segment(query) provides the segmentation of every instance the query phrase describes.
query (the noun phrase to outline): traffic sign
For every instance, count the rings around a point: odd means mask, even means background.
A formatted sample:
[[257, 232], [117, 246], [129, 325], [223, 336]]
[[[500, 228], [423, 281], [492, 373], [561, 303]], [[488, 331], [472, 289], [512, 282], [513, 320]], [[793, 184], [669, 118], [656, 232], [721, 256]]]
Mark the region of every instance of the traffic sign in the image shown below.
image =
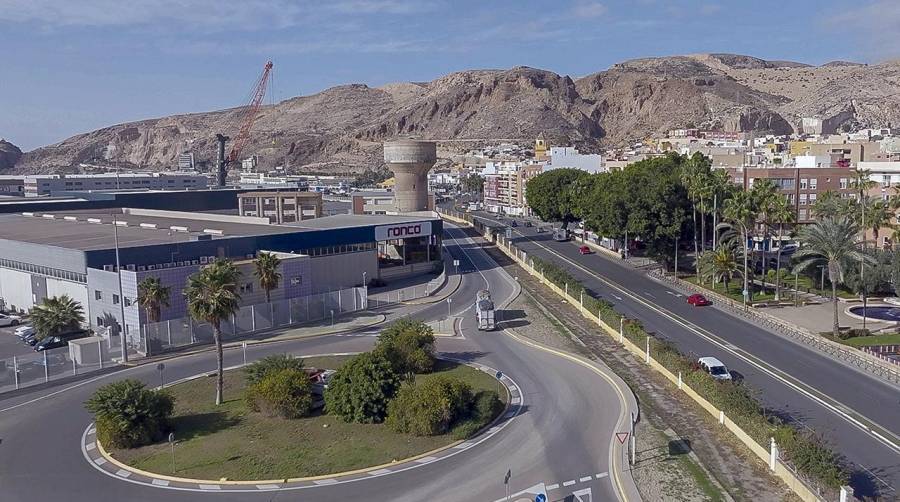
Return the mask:
[[453, 265], [457, 267], [460, 265], [460, 261], [458, 259], [454, 259], [456, 260], [453, 260]]
[[625, 444], [629, 436], [629, 432], [619, 432], [615, 433], [616, 437], [620, 443], [621, 444]]
[[540, 493], [536, 495], [534, 499], [535, 502], [546, 502], [547, 500], [546, 494]]
[[508, 484], [511, 477], [511, 469], [508, 469], [507, 473], [505, 475], [504, 480], [504, 484]]
[[501, 371], [497, 371], [495, 374], [496, 379], [502, 379], [503, 376], [503, 372]]

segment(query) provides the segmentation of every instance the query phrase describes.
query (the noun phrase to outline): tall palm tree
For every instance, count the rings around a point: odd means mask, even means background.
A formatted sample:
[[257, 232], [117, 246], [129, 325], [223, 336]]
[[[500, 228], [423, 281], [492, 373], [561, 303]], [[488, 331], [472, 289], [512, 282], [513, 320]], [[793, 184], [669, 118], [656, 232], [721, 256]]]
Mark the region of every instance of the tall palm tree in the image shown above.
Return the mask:
[[778, 193], [778, 189], [772, 180], [768, 179], [760, 179], [754, 185], [751, 190], [751, 194], [754, 200], [755, 207], [762, 217], [762, 225], [757, 227], [760, 230], [763, 243], [762, 250], [762, 262], [763, 292], [765, 289], [765, 279], [768, 267], [767, 252], [765, 243], [770, 241], [771, 218], [770, 214], [779, 198], [784, 199], [782, 195]]
[[267, 304], [271, 302], [270, 295], [271, 291], [278, 288], [279, 283], [283, 275], [277, 271], [282, 260], [272, 253], [260, 252], [254, 262], [255, 266], [254, 274], [258, 280], [261, 288], [265, 291]]
[[717, 249], [718, 239], [718, 218], [724, 205], [724, 201], [736, 187], [731, 181], [729, 174], [725, 169], [712, 169], [710, 176], [710, 182], [711, 194], [713, 202], [712, 212], [713, 222], [713, 249]]
[[777, 226], [777, 232], [778, 250], [776, 256], [775, 300], [779, 302], [780, 298], [781, 277], [780, 275], [781, 265], [781, 257], [783, 245], [784, 226], [795, 222], [795, 214], [794, 209], [784, 196], [777, 197], [772, 205], [769, 209], [768, 216], [769, 222]]
[[755, 224], [757, 216], [757, 211], [754, 198], [750, 192], [746, 191], [737, 191], [731, 198], [727, 200], [723, 211], [723, 215], [727, 222], [736, 229], [741, 238], [741, 244], [743, 252], [743, 291], [746, 292], [743, 296], [743, 300], [746, 305], [749, 293], [748, 275], [749, 240], [751, 232]]
[[882, 229], [887, 229], [891, 230], [896, 226], [893, 221], [895, 214], [895, 210], [890, 203], [882, 200], [878, 200], [871, 203], [866, 211], [865, 221], [869, 229], [873, 231], [875, 246], [878, 247], [880, 233]]
[[836, 218], [842, 215], [847, 215], [849, 211], [848, 201], [844, 199], [836, 192], [830, 190], [823, 193], [812, 206], [812, 213], [819, 219], [832, 218]]
[[794, 269], [795, 273], [799, 273], [817, 264], [824, 264], [828, 272], [828, 276], [832, 289], [833, 317], [833, 335], [838, 337], [839, 329], [838, 304], [836, 293], [837, 285], [843, 283], [845, 267], [854, 261], [871, 263], [875, 260], [860, 250], [861, 243], [857, 239], [860, 226], [852, 219], [845, 217], [827, 218], [805, 227], [800, 232], [800, 238], [803, 245], [795, 254], [795, 258], [798, 262]]
[[161, 307], [169, 307], [170, 291], [170, 287], [163, 286], [160, 279], [156, 277], [148, 276], [138, 284], [138, 302], [141, 307], [145, 309], [148, 322], [159, 322], [161, 315]]
[[238, 290], [238, 283], [241, 273], [230, 260], [220, 259], [205, 267], [190, 277], [184, 292], [190, 314], [195, 320], [208, 322], [212, 326], [217, 355], [217, 368], [216, 405], [222, 404], [223, 380], [223, 355], [221, 329], [221, 321], [234, 314], [239, 309], [240, 297]]
[[721, 242], [717, 248], [703, 254], [701, 262], [701, 273], [713, 282], [713, 290], [719, 281], [723, 281], [726, 294], [729, 290], [729, 283], [731, 279], [740, 274], [740, 267], [737, 260], [737, 243], [733, 240]]
[[67, 295], [45, 298], [41, 304], [34, 306], [31, 310], [31, 320], [39, 340], [49, 336], [64, 334], [79, 329], [84, 320], [84, 312], [81, 304]]
[[694, 246], [694, 253], [695, 275], [699, 276], [699, 251], [697, 225], [697, 217], [699, 193], [701, 189], [700, 172], [701, 174], [701, 164], [693, 160], [697, 157], [693, 157], [681, 165], [681, 183], [685, 188], [692, 205], [692, 227]]

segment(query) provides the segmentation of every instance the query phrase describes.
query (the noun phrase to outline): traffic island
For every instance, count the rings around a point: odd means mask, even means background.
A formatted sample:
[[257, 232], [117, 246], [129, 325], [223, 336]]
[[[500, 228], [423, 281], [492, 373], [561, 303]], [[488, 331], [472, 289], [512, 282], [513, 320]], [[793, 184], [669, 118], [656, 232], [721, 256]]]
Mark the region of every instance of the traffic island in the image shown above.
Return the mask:
[[[170, 386], [169, 391], [176, 399], [175, 412], [172, 418], [175, 445], [165, 442], [132, 449], [104, 449], [95, 439], [96, 431], [92, 426], [85, 432], [83, 448], [86, 457], [102, 470], [112, 470], [113, 475], [159, 487], [180, 486], [215, 486], [254, 489], [285, 489], [305, 484], [322, 484], [322, 478], [333, 482], [344, 477], [359, 475], [383, 475], [406, 464], [423, 465], [474, 446], [477, 441], [465, 441], [469, 435], [483, 437], [497, 432], [516, 413], [509, 403], [517, 404], [522, 396], [514, 382], [503, 376], [500, 397], [504, 405], [491, 420], [479, 427], [454, 427], [442, 435], [422, 436], [396, 433], [383, 424], [347, 423], [320, 410], [305, 418], [285, 419], [252, 412], [243, 398], [246, 376], [242, 370], [231, 370], [225, 373], [225, 402], [220, 406], [214, 406], [215, 379], [201, 376]], [[468, 383], [474, 391], [497, 391], [500, 385], [491, 368], [439, 358], [432, 373], [415, 376], [414, 383], [417, 387], [432, 378], [451, 377]], [[339, 369], [351, 356], [326, 356], [305, 358], [306, 368]]]

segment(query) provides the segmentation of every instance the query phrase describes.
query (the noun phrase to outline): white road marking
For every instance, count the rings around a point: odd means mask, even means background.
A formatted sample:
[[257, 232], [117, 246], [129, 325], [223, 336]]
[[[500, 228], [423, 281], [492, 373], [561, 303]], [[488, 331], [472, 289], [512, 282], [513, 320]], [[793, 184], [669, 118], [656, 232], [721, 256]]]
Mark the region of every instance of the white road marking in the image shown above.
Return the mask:
[[170, 482], [168, 480], [158, 479], [153, 479], [152, 482], [153, 485], [164, 487], [168, 486]]
[[425, 457], [414, 460], [414, 462], [422, 464], [431, 462], [437, 459], [436, 457], [432, 456], [428, 456], [426, 457]]
[[601, 473], [595, 474], [595, 478], [597, 479], [601, 479], [608, 476], [608, 472], [603, 472], [605, 473]]
[[96, 447], [96, 443], [93, 443], [93, 442], [86, 445], [85, 444], [85, 448], [87, 451], [91, 451], [95, 449]]
[[199, 488], [203, 490], [220, 490], [221, 486], [220, 485], [200, 484], [199, 483]]
[[546, 490], [550, 491], [551, 490], [555, 490], [559, 488], [560, 486], [558, 483], [557, 484], [553, 484], [549, 485], [546, 486]]
[[101, 465], [105, 464], [107, 461], [106, 459], [102, 457], [97, 457], [99, 458], [94, 459], [94, 461], [98, 466]]
[[318, 480], [313, 481], [314, 484], [319, 485], [327, 485], [337, 483], [337, 480], [330, 478], [326, 479]]
[[577, 482], [574, 480], [570, 480], [562, 483], [562, 486], [565, 487], [574, 485]]
[[262, 485], [256, 485], [257, 489], [262, 490], [275, 490], [279, 488], [279, 486], [278, 485], [270, 484], [264, 484]]
[[369, 475], [376, 476], [387, 474], [391, 472], [389, 469], [379, 469], [372, 471], [368, 472]]
[[92, 435], [96, 433], [96, 428], [93, 428], [93, 427], [88, 430], [88, 435]]
[[129, 471], [123, 469], [119, 469], [116, 473], [116, 475], [125, 478], [129, 477], [132, 473]]
[[644, 293], [643, 291], [643, 294], [651, 298], [656, 298], [650, 293], [645, 291]]
[[587, 476], [579, 478], [579, 482], [584, 482], [591, 481], [592, 479], [592, 477], [590, 476]]
[[617, 295], [614, 294], [612, 295], [616, 300], [621, 301], [623, 300], [623, 298]]
[[666, 291], [666, 293], [674, 296], [679, 298], [683, 296], [684, 295], [680, 294], [670, 291]]
[[464, 442], [466, 443], [462, 443], [453, 447], [455, 449], [464, 449], [469, 447], [472, 446], [472, 443], [468, 442]]

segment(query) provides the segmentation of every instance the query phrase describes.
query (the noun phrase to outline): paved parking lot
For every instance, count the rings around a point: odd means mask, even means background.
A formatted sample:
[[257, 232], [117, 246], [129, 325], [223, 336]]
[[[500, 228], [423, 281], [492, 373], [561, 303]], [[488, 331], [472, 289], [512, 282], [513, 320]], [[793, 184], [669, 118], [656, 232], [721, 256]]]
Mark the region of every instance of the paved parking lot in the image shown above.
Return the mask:
[[35, 353], [31, 347], [21, 341], [14, 333], [15, 327], [4, 327], [0, 329], [0, 359], [10, 358], [15, 355], [15, 356], [26, 355]]

